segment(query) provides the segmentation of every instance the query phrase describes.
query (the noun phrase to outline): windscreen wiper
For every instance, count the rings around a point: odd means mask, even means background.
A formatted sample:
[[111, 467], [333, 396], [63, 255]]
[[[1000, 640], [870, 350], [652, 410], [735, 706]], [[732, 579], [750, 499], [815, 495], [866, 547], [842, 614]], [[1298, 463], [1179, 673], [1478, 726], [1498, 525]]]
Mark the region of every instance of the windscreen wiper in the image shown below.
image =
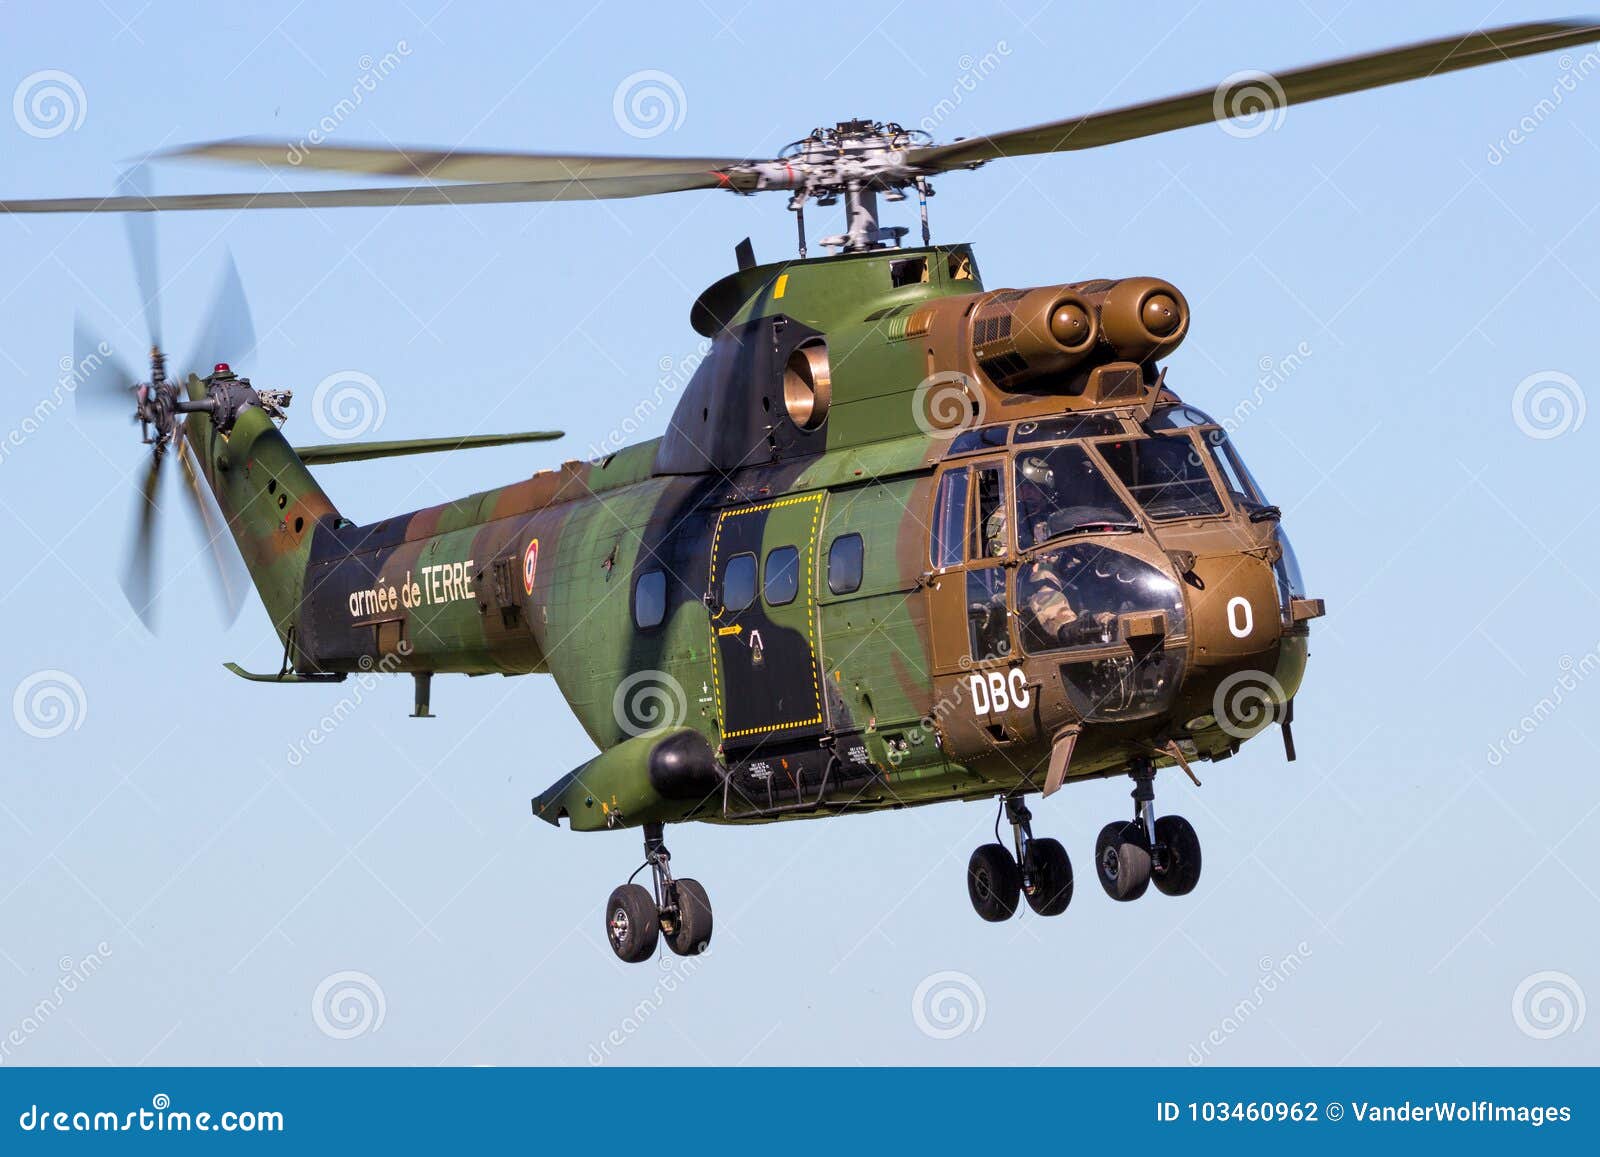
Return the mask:
[[1277, 505], [1265, 505], [1251, 511], [1248, 517], [1252, 523], [1258, 523], [1266, 521], [1282, 521], [1282, 510]]
[[1075, 524], [1067, 529], [1053, 534], [1036, 545], [1036, 549], [1044, 544], [1079, 534], [1100, 532], [1109, 533], [1131, 533], [1141, 530], [1138, 523], [1127, 521], [1103, 520], [1093, 520]]

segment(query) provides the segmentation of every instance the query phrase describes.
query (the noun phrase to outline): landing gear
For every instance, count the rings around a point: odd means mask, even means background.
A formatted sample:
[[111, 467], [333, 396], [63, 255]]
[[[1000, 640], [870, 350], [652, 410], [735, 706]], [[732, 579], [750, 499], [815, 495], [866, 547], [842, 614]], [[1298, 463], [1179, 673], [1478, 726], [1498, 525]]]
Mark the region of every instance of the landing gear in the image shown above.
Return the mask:
[[707, 950], [713, 929], [712, 909], [705, 888], [693, 878], [674, 879], [670, 870], [670, 855], [664, 844], [662, 824], [644, 825], [645, 865], [652, 871], [652, 889], [630, 882], [613, 890], [606, 911], [607, 940], [617, 957], [627, 963], [642, 962], [654, 954], [663, 935], [672, 951], [682, 956], [699, 955]]
[[974, 908], [985, 921], [1002, 922], [1015, 914], [1022, 897], [1034, 912], [1043, 916], [1057, 916], [1067, 909], [1073, 895], [1073, 875], [1070, 859], [1061, 842], [1051, 838], [1036, 839], [1031, 832], [1031, 816], [1021, 796], [1007, 796], [1004, 800], [1005, 815], [1013, 827], [1015, 853], [997, 841], [974, 850], [968, 865], [968, 892]]
[[1163, 894], [1177, 896], [1189, 894], [1198, 882], [1201, 865], [1200, 842], [1191, 824], [1180, 816], [1155, 817], [1153, 802], [1154, 767], [1147, 761], [1141, 761], [1129, 772], [1134, 781], [1135, 818], [1108, 824], [1098, 835], [1095, 852], [1096, 871], [1102, 887], [1112, 899], [1124, 902], [1142, 897], [1152, 880]]

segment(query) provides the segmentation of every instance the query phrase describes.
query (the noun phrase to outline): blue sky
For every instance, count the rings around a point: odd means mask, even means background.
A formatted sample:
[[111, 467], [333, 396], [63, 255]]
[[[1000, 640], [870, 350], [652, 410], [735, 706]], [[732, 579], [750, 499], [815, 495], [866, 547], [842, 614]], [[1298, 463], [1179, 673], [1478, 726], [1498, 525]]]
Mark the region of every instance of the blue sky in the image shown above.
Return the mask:
[[[132, 431], [57, 413], [0, 460], [2, 692], [56, 670], [75, 680], [72, 726], [50, 739], [0, 721], [0, 1038], [19, 1030], [0, 1063], [840, 1063], [1597, 1063], [1600, 1025], [1577, 1020], [1582, 993], [1600, 994], [1600, 875], [1587, 851], [1600, 837], [1600, 628], [1593, 463], [1594, 321], [1600, 302], [1600, 54], [1539, 57], [1303, 108], [1255, 135], [1210, 128], [947, 176], [930, 206], [936, 239], [974, 241], [990, 287], [1156, 273], [1187, 292], [1195, 322], [1167, 380], [1194, 404], [1241, 418], [1235, 440], [1286, 518], [1312, 593], [1328, 600], [1296, 718], [1297, 764], [1268, 735], [1191, 786], [1164, 776], [1157, 804], [1190, 817], [1206, 843], [1206, 875], [1192, 897], [1113, 905], [1086, 874], [1094, 832], [1129, 807], [1125, 782], [1078, 785], [1035, 808], [1037, 830], [1063, 838], [1079, 867], [1079, 895], [1064, 918], [982, 926], [966, 905], [962, 868], [994, 819], [988, 804], [743, 830], [673, 829], [675, 865], [709, 885], [719, 930], [706, 960], [633, 969], [615, 963], [600, 934], [603, 897], [638, 863], [637, 834], [578, 836], [531, 820], [528, 797], [593, 753], [549, 679], [438, 679], [432, 722], [409, 721], [410, 683], [380, 684], [310, 761], [290, 762], [291, 747], [353, 688], [272, 688], [236, 681], [220, 664], [273, 668], [279, 649], [259, 606], [221, 630], [190, 537], [172, 527], [164, 633], [149, 637], [115, 584], [140, 456]], [[0, 91], [48, 69], [71, 76], [72, 126], [0, 116], [0, 192], [13, 197], [107, 192], [121, 160], [180, 143], [249, 134], [299, 141], [330, 117], [332, 141], [547, 150], [768, 156], [819, 123], [857, 116], [923, 122], [945, 140], [1214, 84], [1242, 68], [1267, 70], [1486, 25], [1565, 14], [1548, 5], [1202, 4], [1133, 13], [1061, 3], [814, 5], [805, 14], [725, 0], [677, 6], [352, 5], [241, 8], [110, 1], [12, 8], [0, 49]], [[360, 373], [378, 385], [384, 437], [557, 427], [566, 443], [325, 469], [323, 484], [346, 515], [363, 521], [527, 475], [601, 442], [696, 344], [687, 309], [748, 234], [763, 260], [792, 252], [793, 223], [781, 199], [685, 194], [642, 202], [171, 216], [160, 221], [167, 344], [184, 349], [230, 249], [248, 287], [261, 340], [251, 374], [306, 399], [329, 374]], [[120, 222], [68, 217], [0, 221], [0, 427], [15, 431], [52, 387], [78, 310], [130, 350], [144, 341]], [[320, 186], [315, 175], [168, 163], [154, 175], [158, 192]], [[640, 138], [615, 115], [618, 85], [645, 70], [671, 77], [672, 128]], [[948, 1038], [913, 1008], [944, 990], [973, 1010]], [[357, 1033], [312, 1007], [349, 988]], [[323, 441], [302, 410], [290, 436]]]

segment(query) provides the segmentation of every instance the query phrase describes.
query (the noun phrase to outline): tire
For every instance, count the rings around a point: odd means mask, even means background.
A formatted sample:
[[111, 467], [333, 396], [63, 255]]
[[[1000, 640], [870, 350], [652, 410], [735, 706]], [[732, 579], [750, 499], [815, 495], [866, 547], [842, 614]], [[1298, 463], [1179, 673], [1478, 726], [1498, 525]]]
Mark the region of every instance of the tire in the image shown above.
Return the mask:
[[659, 940], [659, 916], [653, 895], [640, 884], [626, 884], [614, 889], [607, 904], [605, 926], [607, 940], [617, 957], [624, 962], [635, 963], [647, 960], [654, 954]]
[[1030, 840], [1028, 847], [1031, 874], [1035, 884], [1033, 892], [1026, 895], [1027, 902], [1034, 912], [1041, 916], [1056, 916], [1065, 912], [1073, 896], [1074, 880], [1071, 862], [1065, 847], [1055, 838]]
[[989, 922], [1003, 922], [1015, 914], [1021, 894], [1021, 874], [1015, 859], [1008, 850], [997, 842], [978, 847], [969, 859], [967, 878], [969, 897], [975, 910], [982, 919]]
[[1156, 840], [1163, 852], [1160, 865], [1152, 869], [1152, 880], [1158, 890], [1169, 896], [1183, 896], [1193, 891], [1200, 877], [1202, 864], [1201, 849], [1197, 834], [1190, 823], [1181, 816], [1167, 815], [1157, 819], [1155, 827]]
[[1151, 876], [1151, 854], [1141, 827], [1131, 820], [1110, 823], [1102, 829], [1096, 842], [1095, 857], [1097, 875], [1107, 895], [1120, 902], [1129, 902], [1142, 896], [1148, 887]]
[[674, 928], [667, 938], [668, 947], [679, 956], [692, 956], [702, 954], [708, 949], [713, 927], [712, 909], [705, 889], [698, 881], [691, 878], [683, 878], [676, 881], [678, 913]]

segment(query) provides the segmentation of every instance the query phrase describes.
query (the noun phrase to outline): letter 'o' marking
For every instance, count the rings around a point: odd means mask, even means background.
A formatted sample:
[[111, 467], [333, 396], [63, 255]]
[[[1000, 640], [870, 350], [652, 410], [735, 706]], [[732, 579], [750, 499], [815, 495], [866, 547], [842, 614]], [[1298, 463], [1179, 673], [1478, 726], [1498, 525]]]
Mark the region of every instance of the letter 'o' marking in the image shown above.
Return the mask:
[[531, 595], [534, 589], [540, 546], [538, 538], [532, 538], [525, 551], [523, 562], [523, 581], [526, 594]]
[[1228, 601], [1227, 608], [1228, 626], [1231, 634], [1238, 638], [1246, 638], [1253, 632], [1253, 606], [1247, 599], [1241, 596], [1235, 596]]

